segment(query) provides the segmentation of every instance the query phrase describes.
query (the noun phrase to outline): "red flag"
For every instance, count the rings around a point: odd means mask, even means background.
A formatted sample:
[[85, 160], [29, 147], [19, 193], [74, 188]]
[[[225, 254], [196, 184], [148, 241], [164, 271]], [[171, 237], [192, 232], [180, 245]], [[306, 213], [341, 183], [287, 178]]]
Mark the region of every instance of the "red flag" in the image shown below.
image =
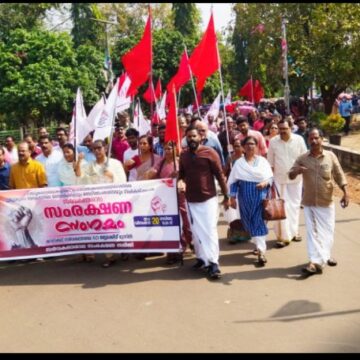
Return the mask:
[[249, 100], [255, 103], [259, 103], [260, 99], [264, 97], [264, 91], [259, 81], [257, 80], [253, 81], [252, 82], [250, 78], [239, 91], [239, 95], [245, 97]]
[[253, 90], [252, 86], [253, 86], [251, 79], [249, 79], [243, 86], [239, 91], [239, 96], [242, 96], [246, 98], [251, 101], [253, 101]]
[[179, 137], [179, 133], [177, 121], [176, 97], [175, 87], [174, 86], [172, 90], [169, 94], [170, 102], [169, 111], [167, 116], [166, 125], [165, 138], [165, 142], [172, 141], [177, 144], [181, 143], [180, 142]]
[[143, 96], [144, 100], [145, 100], [149, 103], [153, 103], [155, 101], [154, 90], [153, 84], [149, 79], [149, 85], [147, 89], [144, 93]]
[[161, 97], [162, 93], [161, 84], [160, 78], [159, 78], [155, 92], [154, 94], [154, 88], [153, 83], [149, 81], [149, 85], [146, 91], [144, 92], [143, 97], [148, 103], [152, 103], [158, 101]]
[[255, 80], [254, 89], [254, 99], [255, 103], [259, 103], [262, 98], [264, 98], [264, 90], [261, 84], [258, 80]]
[[176, 92], [191, 79], [191, 75], [189, 67], [189, 61], [186, 50], [182, 55], [177, 73], [173, 77], [170, 81], [167, 86], [167, 90], [170, 95], [171, 91], [171, 90], [174, 84]]
[[197, 78], [197, 83], [196, 88], [199, 92], [204, 88], [206, 80], [210, 76], [219, 69], [220, 65], [220, 60], [217, 47], [217, 39], [214, 26], [213, 13], [211, 15], [208, 26], [206, 31], [204, 34], [202, 39], [198, 45], [194, 50], [189, 60], [190, 65], [194, 76]]
[[159, 101], [161, 99], [162, 95], [162, 90], [161, 81], [159, 77], [155, 91], [155, 97], [156, 101]]
[[145, 83], [148, 78], [151, 71], [152, 57], [152, 47], [151, 24], [151, 13], [149, 15], [142, 38], [141, 38], [140, 42], [122, 57], [122, 62], [125, 68], [127, 73], [131, 80], [131, 85], [127, 93], [128, 96], [134, 94], [136, 89], [144, 83]]

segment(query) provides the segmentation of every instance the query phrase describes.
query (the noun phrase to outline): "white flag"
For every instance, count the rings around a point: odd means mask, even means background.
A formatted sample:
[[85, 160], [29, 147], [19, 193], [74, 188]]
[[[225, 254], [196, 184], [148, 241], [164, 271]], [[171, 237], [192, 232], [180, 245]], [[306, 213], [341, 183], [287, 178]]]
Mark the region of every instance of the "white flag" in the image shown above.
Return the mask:
[[166, 110], [165, 112], [166, 101], [167, 91], [165, 91], [161, 100], [159, 108], [157, 110], [158, 115], [160, 120], [166, 119]]
[[98, 139], [103, 140], [111, 134], [113, 118], [118, 94], [119, 78], [118, 78], [110, 93], [106, 103], [99, 119], [98, 120], [95, 125], [95, 132], [93, 137], [93, 141], [98, 140]]
[[131, 84], [131, 80], [125, 72], [125, 79], [121, 87], [117, 97], [116, 104], [116, 113], [118, 113], [128, 109], [130, 107], [131, 103], [131, 96], [127, 97], [126, 95], [129, 88]]
[[97, 124], [104, 109], [106, 101], [105, 100], [103, 96], [102, 96], [100, 100], [96, 103], [89, 113], [86, 121], [91, 129], [90, 131], [96, 130], [95, 129]]
[[226, 97], [224, 102], [224, 106], [231, 104], [231, 91], [230, 89]]
[[[83, 141], [84, 137], [92, 130], [88, 123], [85, 118], [87, 118], [83, 102], [82, 94], [80, 88], [78, 88], [77, 91], [75, 105], [73, 110], [72, 119], [70, 126], [69, 142], [73, 143], [75, 146]], [[76, 135], [74, 129], [76, 126]]]
[[205, 114], [204, 121], [206, 123], [208, 123], [208, 116], [213, 114], [215, 121], [219, 113], [220, 107], [220, 98], [221, 94], [220, 91], [218, 95], [216, 98], [210, 108], [206, 115]]
[[191, 103], [186, 109], [185, 113], [188, 114], [189, 114], [193, 115], [193, 111], [191, 110], [193, 110], [193, 106]]
[[139, 136], [145, 135], [151, 131], [151, 129], [149, 121], [146, 120], [143, 115], [140, 104], [140, 101], [138, 101], [134, 111], [134, 128], [138, 130], [139, 132]]

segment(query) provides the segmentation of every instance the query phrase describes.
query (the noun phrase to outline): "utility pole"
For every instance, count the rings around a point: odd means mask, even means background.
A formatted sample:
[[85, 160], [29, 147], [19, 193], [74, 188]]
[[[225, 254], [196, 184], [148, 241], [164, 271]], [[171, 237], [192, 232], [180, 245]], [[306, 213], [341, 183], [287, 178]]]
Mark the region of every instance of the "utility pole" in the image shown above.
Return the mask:
[[91, 20], [105, 24], [105, 53], [106, 58], [105, 60], [106, 64], [106, 68], [108, 72], [109, 80], [109, 84], [111, 84], [111, 86], [107, 86], [105, 92], [108, 93], [110, 92], [112, 87], [114, 78], [112, 70], [112, 66], [111, 59], [109, 63], [107, 59], [110, 59], [110, 55], [108, 37], [108, 33], [109, 25], [119, 25], [116, 23], [108, 21], [92, 18], [91, 19]]
[[282, 40], [283, 60], [283, 67], [285, 83], [284, 90], [284, 99], [287, 113], [290, 114], [290, 90], [288, 78], [288, 68], [287, 49], [288, 49], [286, 37], [286, 25], [289, 21], [284, 17], [282, 17]]

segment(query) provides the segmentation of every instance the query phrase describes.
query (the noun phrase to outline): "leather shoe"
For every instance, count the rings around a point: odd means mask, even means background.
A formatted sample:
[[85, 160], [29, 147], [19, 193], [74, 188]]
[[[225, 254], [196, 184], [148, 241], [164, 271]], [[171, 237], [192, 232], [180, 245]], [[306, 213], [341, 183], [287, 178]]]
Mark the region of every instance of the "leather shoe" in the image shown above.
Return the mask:
[[331, 258], [327, 260], [327, 264], [330, 266], [337, 266], [337, 261], [335, 259]]
[[219, 269], [217, 264], [213, 263], [210, 263], [210, 265], [208, 269], [208, 273], [210, 278], [214, 280], [219, 279], [221, 278], [221, 274], [220, 269]]
[[202, 259], [197, 259], [197, 261], [192, 267], [193, 270], [197, 270], [203, 267], [204, 267], [205, 263]]

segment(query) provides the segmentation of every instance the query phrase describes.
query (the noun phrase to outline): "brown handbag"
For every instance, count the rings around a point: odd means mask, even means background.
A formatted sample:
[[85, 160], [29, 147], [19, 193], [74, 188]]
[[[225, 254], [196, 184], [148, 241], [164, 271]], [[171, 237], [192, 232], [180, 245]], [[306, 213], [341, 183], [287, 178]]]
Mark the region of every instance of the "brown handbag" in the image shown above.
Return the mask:
[[281, 199], [279, 192], [274, 182], [273, 184], [268, 190], [266, 197], [262, 202], [263, 208], [263, 219], [269, 221], [286, 219], [285, 207], [285, 203], [284, 199]]

